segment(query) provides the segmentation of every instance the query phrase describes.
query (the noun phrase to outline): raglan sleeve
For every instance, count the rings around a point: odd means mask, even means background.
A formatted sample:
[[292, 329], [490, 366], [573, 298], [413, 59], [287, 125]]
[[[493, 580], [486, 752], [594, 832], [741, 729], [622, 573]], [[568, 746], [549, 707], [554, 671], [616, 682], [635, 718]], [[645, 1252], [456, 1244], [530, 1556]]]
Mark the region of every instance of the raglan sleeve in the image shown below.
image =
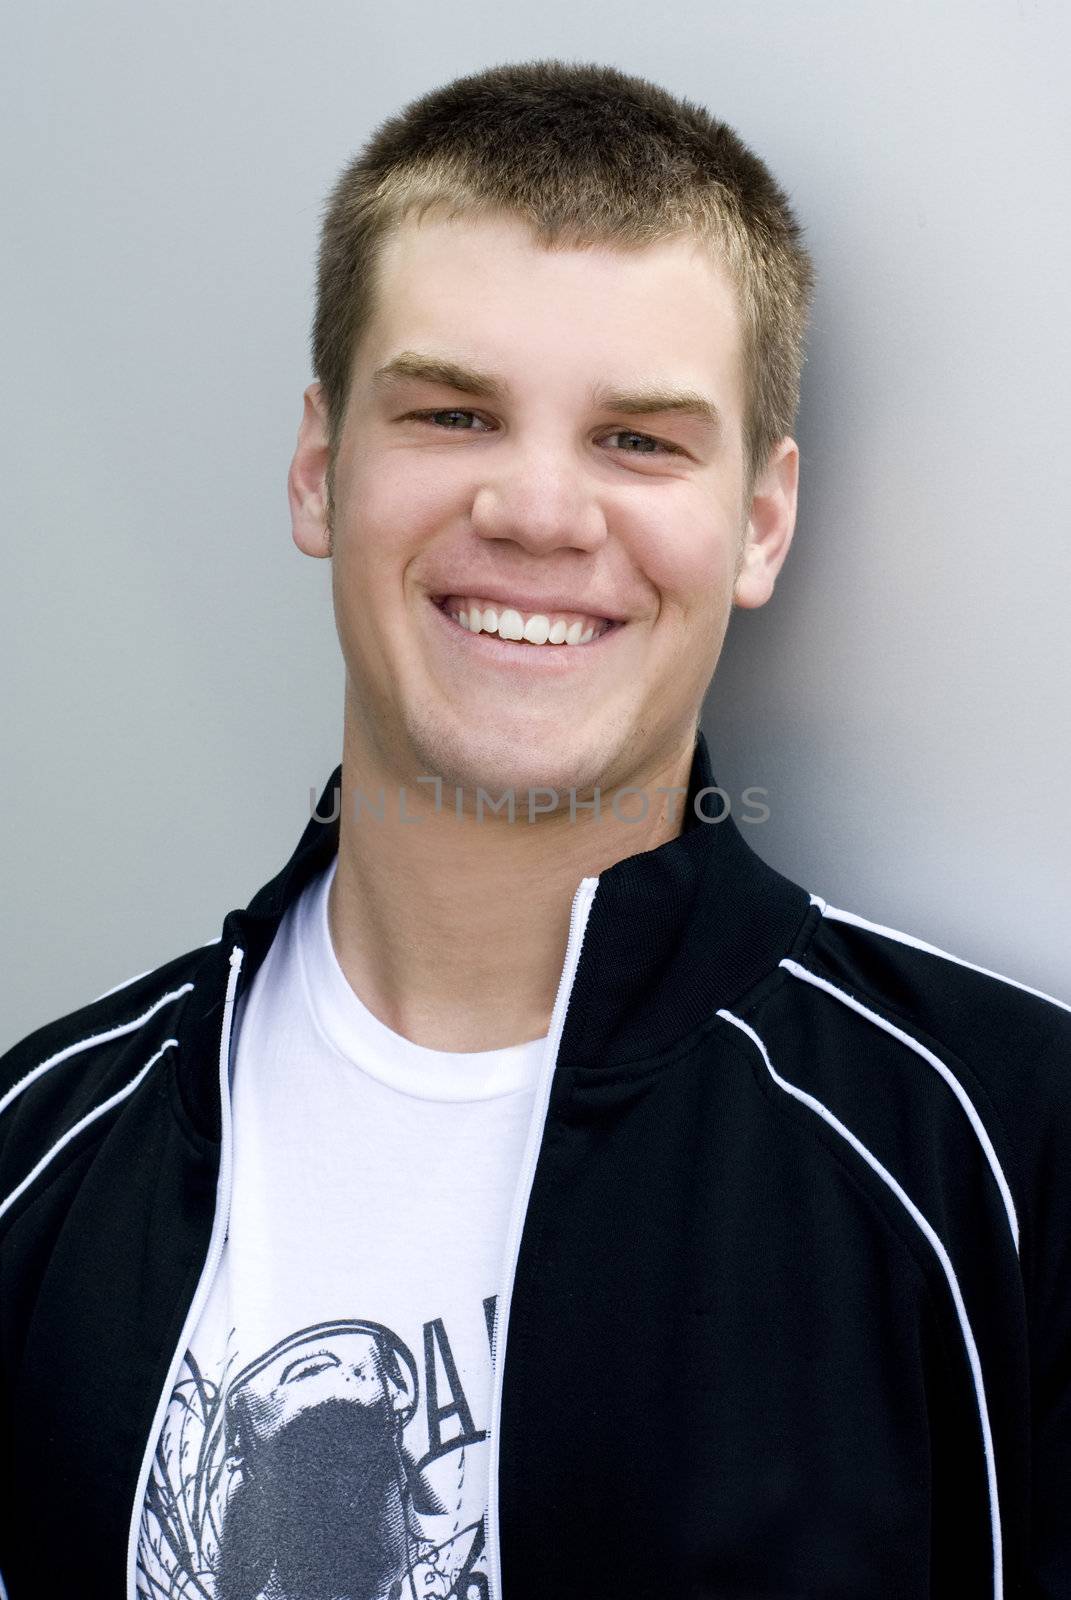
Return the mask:
[[1068, 1600], [1071, 1595], [1071, 1015], [1064, 1016], [1039, 1065], [1037, 1103], [1028, 1109], [1033, 1133], [1032, 1236], [1024, 1268], [1031, 1365], [1031, 1521], [1024, 1600]]

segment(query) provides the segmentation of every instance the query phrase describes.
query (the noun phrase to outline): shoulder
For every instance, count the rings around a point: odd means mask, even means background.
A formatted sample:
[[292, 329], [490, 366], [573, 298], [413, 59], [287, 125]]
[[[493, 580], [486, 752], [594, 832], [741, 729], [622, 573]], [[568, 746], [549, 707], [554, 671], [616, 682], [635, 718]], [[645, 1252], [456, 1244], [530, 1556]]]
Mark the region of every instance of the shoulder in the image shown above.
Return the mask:
[[117, 985], [91, 1001], [34, 1029], [0, 1055], [0, 1216], [32, 1171], [135, 1088], [143, 1075], [174, 1043], [174, 1033], [186, 999], [194, 992], [219, 941], [186, 952]]
[[[1058, 1302], [1053, 1283], [1071, 1283], [1071, 1192], [1066, 1153], [1071, 1140], [1071, 1004], [1019, 975], [1004, 974], [905, 931], [830, 905], [812, 895], [812, 908], [790, 952], [781, 958], [779, 975], [732, 1012], [718, 1014], [747, 1033], [779, 1091], [828, 1125], [835, 1149], [851, 1144], [867, 1164], [922, 1226], [955, 1238], [968, 1255], [1003, 1212], [1024, 1271], [1036, 1321]], [[1061, 1329], [1069, 1327], [1071, 1300], [1054, 1317]]]
[[1040, 1144], [1057, 1129], [1071, 1139], [1071, 1003], [1019, 977], [998, 972], [909, 932], [832, 905], [812, 894], [810, 910], [790, 951], [779, 960], [778, 980], [768, 981], [733, 1012], [719, 1014], [752, 1035], [755, 1045], [768, 1047], [771, 1067], [781, 1060], [823, 1102], [827, 1092], [878, 1100], [889, 1118], [914, 1127], [923, 1118], [932, 1137], [933, 1085], [940, 1079], [958, 1101], [988, 1147], [989, 1131], [1021, 1152], [1023, 1168], [1035, 1166]]
[[[881, 1091], [893, 1111], [908, 1096], [918, 1112], [920, 1084], [942, 1080], [967, 1116], [995, 1171], [999, 1163], [1026, 1211], [1039, 1225], [1045, 1215], [1071, 1227], [1071, 1186], [1066, 1177], [1066, 1150], [1071, 1139], [1071, 1003], [1028, 982], [1028, 976], [1003, 974], [940, 947], [915, 934], [887, 926], [814, 898], [815, 921], [805, 942], [783, 963], [794, 991], [795, 1014], [821, 1018], [815, 1025], [818, 1036], [853, 1041], [841, 1049], [842, 1056], [858, 1062], [876, 1060], [898, 1064], [900, 1070], [881, 1075]], [[931, 1110], [927, 1114], [927, 1138], [935, 1137]]]
[[812, 932], [798, 959], [781, 963], [797, 980], [822, 990], [863, 1017], [872, 1009], [894, 1024], [899, 1019], [906, 1029], [916, 1028], [984, 1071], [986, 1062], [1003, 1063], [1006, 1071], [1012, 1061], [1044, 1060], [1071, 1048], [1071, 1001], [1030, 983], [1027, 975], [1001, 973], [937, 945], [914, 933], [894, 928], [812, 897], [818, 914]]

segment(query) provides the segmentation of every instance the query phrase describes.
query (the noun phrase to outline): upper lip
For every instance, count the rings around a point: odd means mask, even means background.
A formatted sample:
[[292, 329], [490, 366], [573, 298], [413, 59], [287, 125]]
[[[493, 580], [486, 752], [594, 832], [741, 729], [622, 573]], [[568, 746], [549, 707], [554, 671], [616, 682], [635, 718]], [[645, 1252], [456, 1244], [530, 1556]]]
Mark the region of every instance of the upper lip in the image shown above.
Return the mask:
[[616, 622], [623, 622], [627, 620], [617, 609], [600, 602], [591, 603], [575, 596], [540, 596], [526, 595], [522, 589], [493, 584], [483, 586], [477, 584], [471, 587], [460, 586], [433, 592], [431, 597], [437, 605], [450, 596], [490, 601], [500, 606], [507, 606], [524, 613], [550, 616], [567, 613], [589, 616]]

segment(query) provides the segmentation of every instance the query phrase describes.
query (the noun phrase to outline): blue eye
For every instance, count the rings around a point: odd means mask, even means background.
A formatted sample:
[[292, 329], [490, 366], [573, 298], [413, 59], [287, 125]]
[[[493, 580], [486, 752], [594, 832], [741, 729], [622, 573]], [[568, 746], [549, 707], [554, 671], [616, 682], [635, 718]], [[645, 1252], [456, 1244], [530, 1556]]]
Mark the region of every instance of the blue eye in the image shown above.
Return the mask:
[[[476, 414], [472, 411], [456, 408], [446, 408], [438, 410], [415, 412], [411, 414], [414, 419], [433, 421], [445, 417], [475, 419]], [[448, 426], [446, 431], [470, 431], [467, 429], [457, 429]]]
[[658, 451], [664, 451], [668, 453], [679, 453], [677, 447], [665, 444], [651, 436], [629, 430], [619, 430], [609, 437], [625, 438], [643, 441], [645, 445], [655, 447], [651, 449], [644, 449], [636, 451], [628, 451], [625, 453], [646, 454], [652, 454]]

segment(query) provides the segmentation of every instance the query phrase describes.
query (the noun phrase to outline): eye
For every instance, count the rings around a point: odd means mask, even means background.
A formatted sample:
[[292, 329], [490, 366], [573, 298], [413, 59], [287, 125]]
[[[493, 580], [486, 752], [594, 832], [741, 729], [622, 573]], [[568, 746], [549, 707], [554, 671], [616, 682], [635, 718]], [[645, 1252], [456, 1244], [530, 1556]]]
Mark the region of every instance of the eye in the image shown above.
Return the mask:
[[468, 424], [478, 419], [476, 413], [469, 410], [454, 408], [419, 411], [408, 414], [409, 419], [432, 422], [436, 426], [442, 426], [445, 431], [472, 431], [467, 423], [459, 427], [441, 423], [439, 419], [467, 419]]
[[337, 1355], [329, 1351], [319, 1351], [301, 1356], [287, 1365], [280, 1377], [280, 1384], [304, 1380], [332, 1367], [339, 1367], [341, 1363]]
[[617, 438], [642, 441], [644, 448], [637, 450], [628, 449], [625, 453], [642, 454], [653, 454], [660, 451], [672, 454], [678, 454], [682, 453], [678, 447], [671, 445], [647, 435], [629, 430], [618, 430], [613, 434], [609, 435], [610, 438]]

